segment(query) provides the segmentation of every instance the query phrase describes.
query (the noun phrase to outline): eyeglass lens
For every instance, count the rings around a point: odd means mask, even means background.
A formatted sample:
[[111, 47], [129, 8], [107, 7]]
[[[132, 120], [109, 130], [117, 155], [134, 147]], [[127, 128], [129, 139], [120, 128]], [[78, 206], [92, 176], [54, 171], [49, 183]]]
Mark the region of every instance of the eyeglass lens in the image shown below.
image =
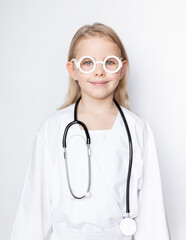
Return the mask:
[[[92, 70], [94, 66], [94, 63], [92, 59], [88, 58], [85, 58], [81, 60], [80, 65], [81, 69], [86, 72], [88, 72]], [[119, 65], [119, 61], [117, 59], [110, 57], [112, 58], [108, 58], [105, 63], [105, 68], [110, 71], [116, 71], [114, 70], [118, 69]]]

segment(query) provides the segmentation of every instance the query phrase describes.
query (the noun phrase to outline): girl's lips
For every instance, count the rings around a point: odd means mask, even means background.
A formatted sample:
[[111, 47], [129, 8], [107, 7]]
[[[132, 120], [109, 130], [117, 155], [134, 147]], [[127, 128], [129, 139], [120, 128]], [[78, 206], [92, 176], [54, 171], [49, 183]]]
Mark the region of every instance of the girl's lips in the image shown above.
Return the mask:
[[109, 82], [99, 81], [101, 82], [92, 82], [90, 83], [96, 86], [102, 86], [107, 85], [105, 84]]

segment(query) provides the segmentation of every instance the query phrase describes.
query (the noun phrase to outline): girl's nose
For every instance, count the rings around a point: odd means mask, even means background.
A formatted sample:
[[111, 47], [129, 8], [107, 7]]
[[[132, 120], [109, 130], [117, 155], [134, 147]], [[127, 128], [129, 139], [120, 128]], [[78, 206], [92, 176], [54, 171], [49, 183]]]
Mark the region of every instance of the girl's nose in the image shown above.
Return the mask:
[[101, 76], [105, 75], [105, 71], [103, 67], [103, 64], [101, 63], [97, 63], [94, 71], [94, 75], [97, 76]]

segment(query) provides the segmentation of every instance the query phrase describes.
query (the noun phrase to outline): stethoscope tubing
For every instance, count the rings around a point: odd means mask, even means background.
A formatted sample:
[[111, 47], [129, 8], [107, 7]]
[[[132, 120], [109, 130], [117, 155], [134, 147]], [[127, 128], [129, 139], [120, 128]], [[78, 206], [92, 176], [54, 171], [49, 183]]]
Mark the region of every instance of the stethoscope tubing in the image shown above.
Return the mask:
[[[81, 199], [87, 196], [87, 194], [84, 195], [80, 197], [75, 196], [75, 195], [72, 190], [69, 177], [68, 164], [67, 159], [66, 144], [67, 134], [70, 127], [75, 124], [80, 124], [83, 128], [85, 132], [87, 140], [86, 141], [87, 146], [88, 162], [89, 179], [87, 189], [87, 193], [91, 192], [90, 191], [91, 179], [91, 165], [90, 161], [91, 157], [90, 150], [90, 145], [91, 141], [90, 137], [89, 132], [85, 124], [77, 119], [77, 107], [81, 97], [76, 101], [74, 111], [74, 121], [70, 122], [66, 127], [64, 131], [62, 143], [64, 150], [64, 155], [67, 177], [69, 189], [73, 197], [77, 199]], [[126, 190], [126, 213], [130, 214], [130, 183], [132, 167], [133, 159], [133, 147], [132, 140], [128, 124], [124, 114], [120, 106], [116, 100], [114, 98], [113, 100], [120, 113], [124, 123], [126, 130], [128, 138], [129, 146], [129, 160], [127, 177]]]
[[133, 147], [132, 140], [128, 124], [125, 117], [123, 112], [117, 101], [114, 99], [113, 99], [118, 109], [119, 110], [123, 120], [124, 124], [126, 128], [128, 138], [129, 148], [129, 159], [128, 172], [127, 176], [126, 193], [126, 212], [129, 213], [130, 213], [130, 184], [131, 174], [133, 159]]

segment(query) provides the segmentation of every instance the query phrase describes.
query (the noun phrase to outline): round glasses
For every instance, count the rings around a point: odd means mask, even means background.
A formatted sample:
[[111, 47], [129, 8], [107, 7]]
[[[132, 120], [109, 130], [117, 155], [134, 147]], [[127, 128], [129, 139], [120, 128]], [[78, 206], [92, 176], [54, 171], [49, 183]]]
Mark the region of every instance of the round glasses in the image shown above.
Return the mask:
[[72, 57], [71, 62], [74, 62], [77, 68], [83, 73], [90, 73], [94, 71], [96, 67], [96, 64], [99, 63], [103, 64], [103, 67], [106, 72], [111, 73], [115, 73], [119, 71], [122, 66], [122, 60], [121, 62], [122, 57], [120, 60], [117, 56], [115, 56], [112, 55], [105, 58], [104, 61], [95, 61], [93, 57], [89, 56], [84, 56], [79, 59], [79, 62], [77, 59], [73, 58]]

